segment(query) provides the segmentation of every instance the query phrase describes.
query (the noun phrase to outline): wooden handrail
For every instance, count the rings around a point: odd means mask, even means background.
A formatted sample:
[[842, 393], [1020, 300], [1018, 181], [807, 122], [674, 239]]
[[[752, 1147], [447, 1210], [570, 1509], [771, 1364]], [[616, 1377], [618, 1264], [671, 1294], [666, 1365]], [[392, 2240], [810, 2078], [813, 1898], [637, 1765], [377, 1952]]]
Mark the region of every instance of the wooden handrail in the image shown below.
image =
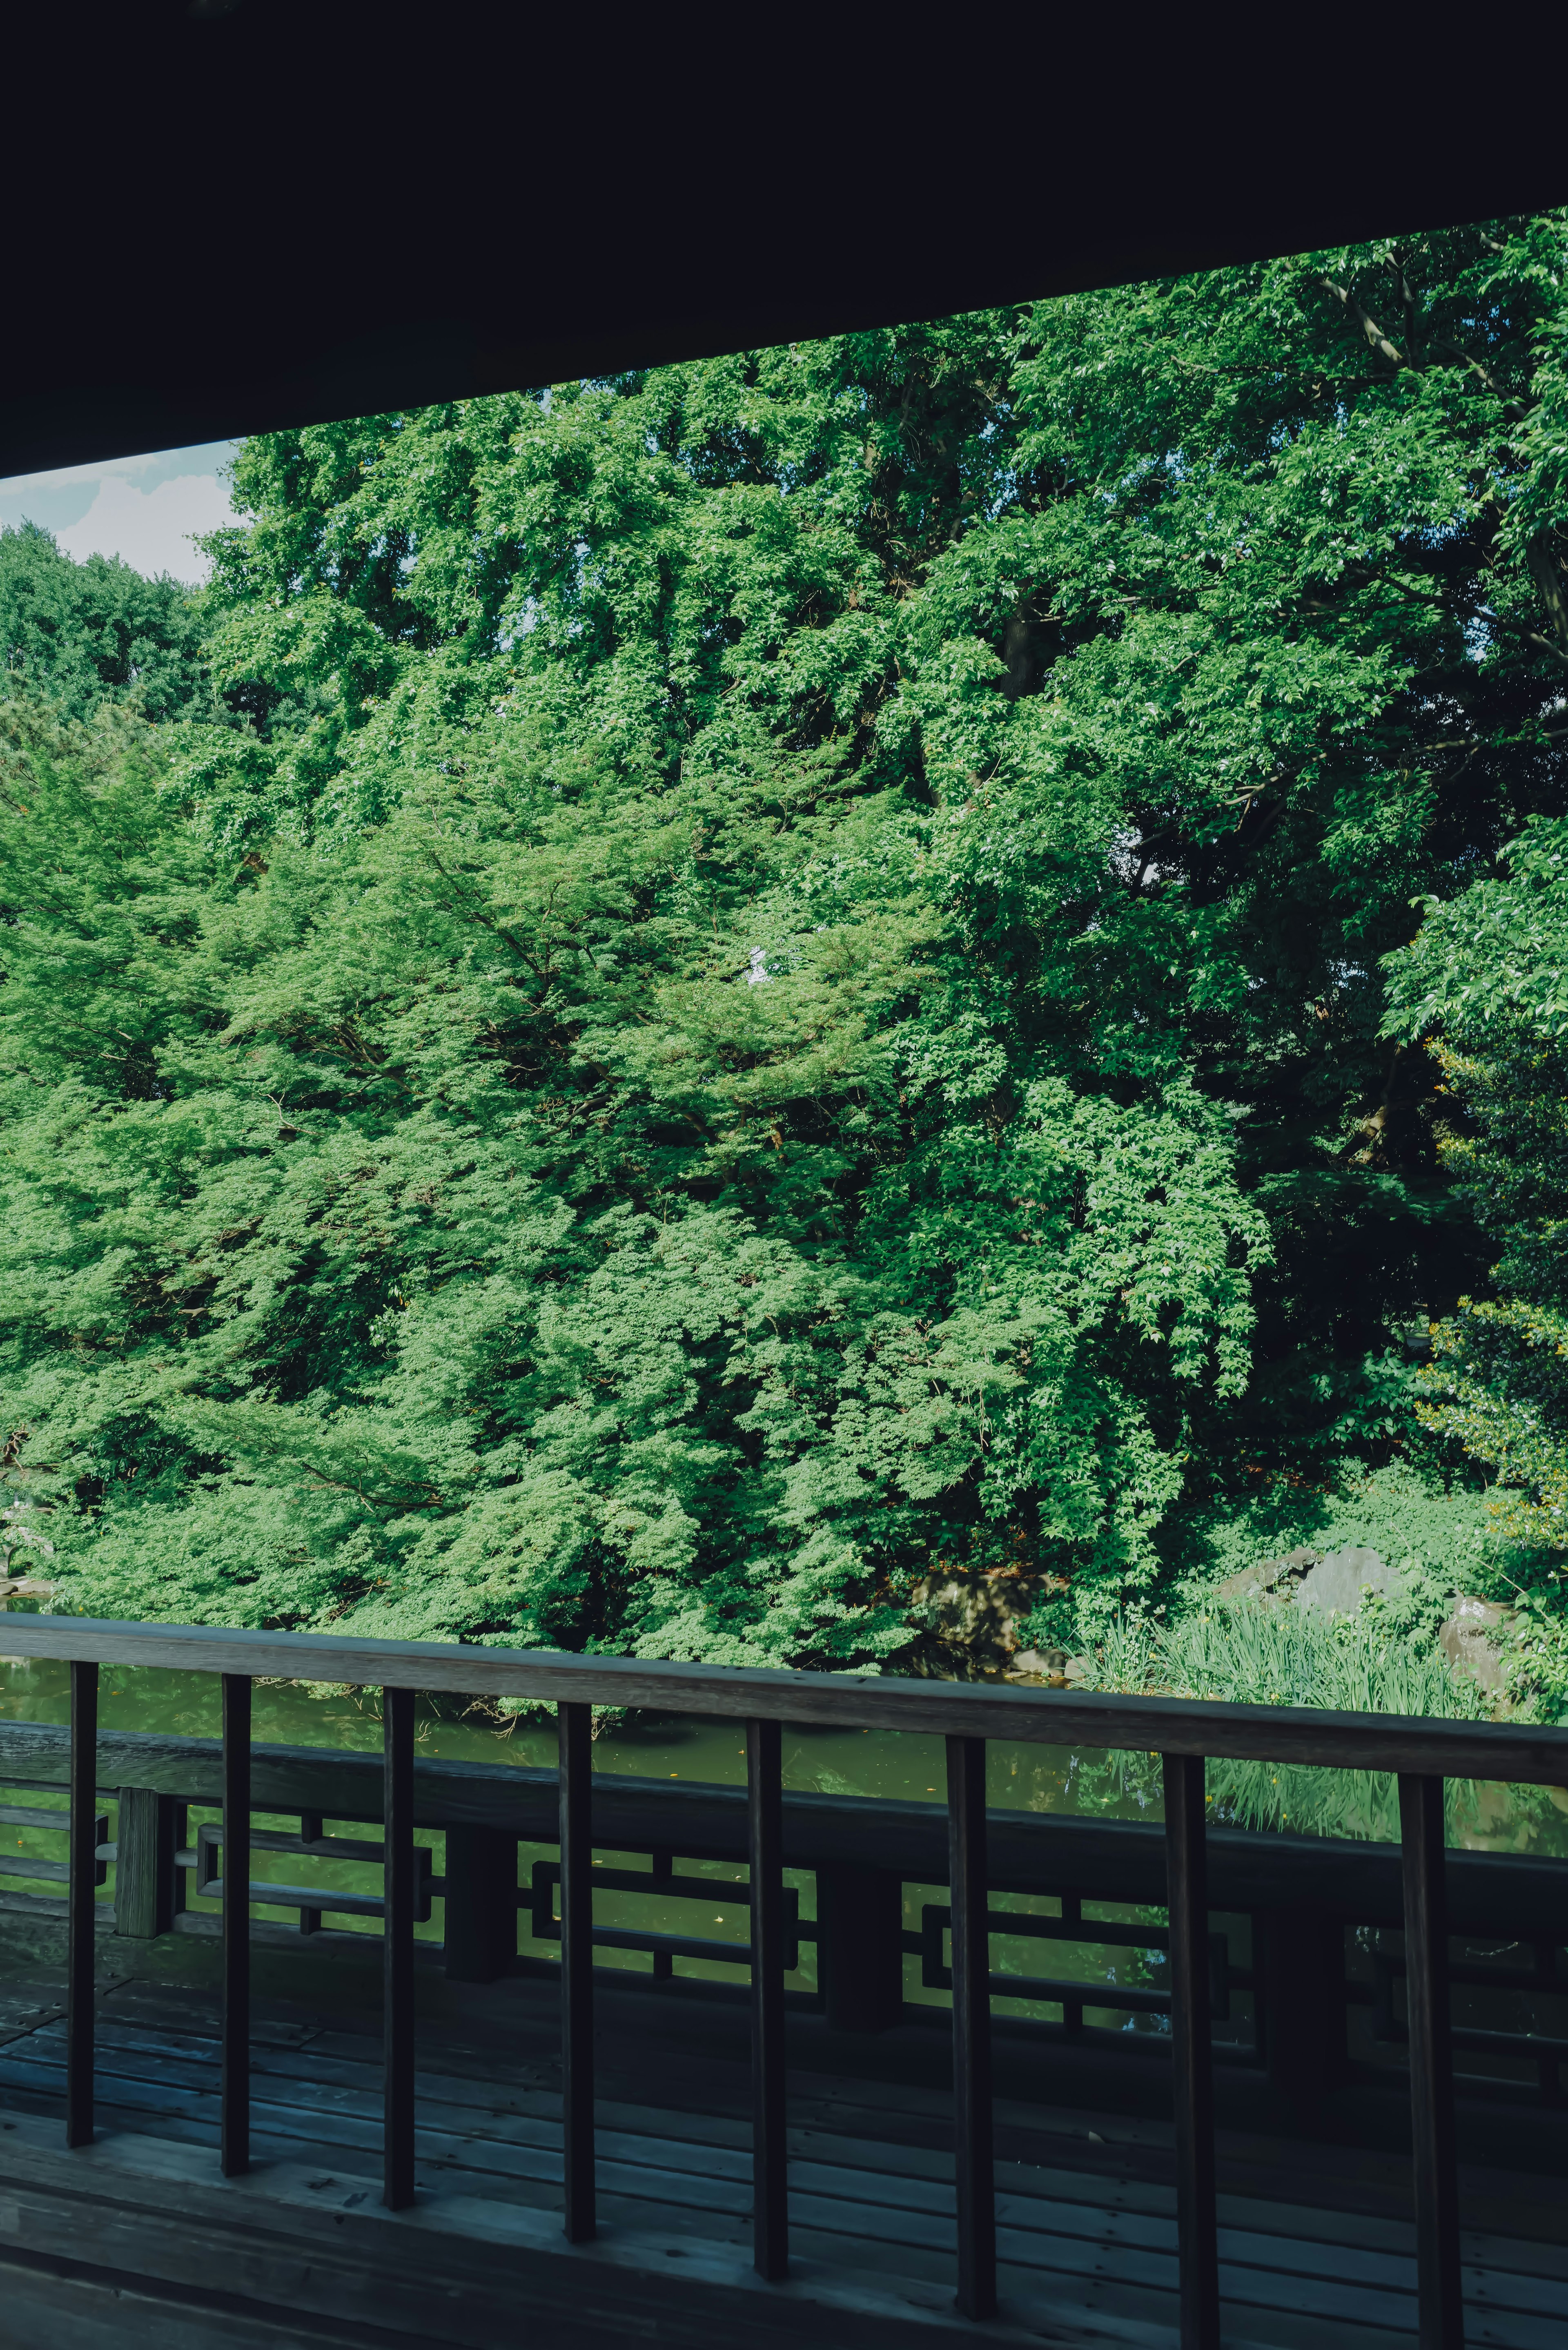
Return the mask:
[[[1397, 1928], [1403, 1917], [1399, 1844], [1208, 1825], [1210, 1905], [1219, 1911], [1315, 1905], [1362, 1923]], [[993, 1890], [1030, 1894], [1074, 1885], [1093, 1900], [1161, 1903], [1165, 1887], [1164, 1833], [1157, 1820], [1012, 1809], [1003, 1801], [988, 1807], [988, 1866]], [[789, 1788], [783, 1794], [784, 1865], [791, 1868], [890, 1869], [912, 1883], [941, 1883], [949, 1846], [945, 1800], [835, 1794]], [[605, 1771], [592, 1774], [596, 1840], [606, 1850], [666, 1848], [690, 1856], [743, 1861], [747, 1850], [746, 1786]], [[414, 1766], [415, 1825], [428, 1830], [468, 1829], [543, 1844], [552, 1842], [558, 1802], [556, 1766], [435, 1759], [417, 1752]], [[1568, 1913], [1568, 1860], [1525, 1852], [1449, 1848], [1446, 1862], [1452, 1930], [1480, 1935], [1504, 1919], [1510, 1935], [1557, 1933]], [[325, 1814], [335, 1819], [379, 1823], [384, 1765], [380, 1746], [352, 1751], [257, 1742], [253, 1747], [253, 1804], [256, 1813]], [[223, 1777], [219, 1739], [99, 1729], [97, 1773], [99, 1800], [130, 1787], [202, 1805], [222, 1803]], [[69, 1782], [69, 1732], [64, 1724], [0, 1721], [0, 1790], [66, 1791]]]
[[1105, 1749], [1116, 1749], [1469, 1779], [1568, 1786], [1568, 1729], [931, 1680], [705, 1665], [445, 1643], [340, 1638], [336, 1636], [6, 1614], [2, 1638], [7, 1653], [59, 1659], [515, 1698]]
[[[205, 1670], [223, 1676], [226, 1965], [223, 2039], [238, 2058], [249, 2040], [247, 1876], [231, 1868], [227, 1848], [248, 1849], [251, 1802], [248, 1683], [261, 1677], [380, 1687], [385, 1705], [387, 2051], [386, 2203], [398, 2210], [413, 2198], [412, 1908], [393, 1850], [410, 1847], [414, 1813], [411, 1692], [421, 1690], [556, 1701], [565, 1731], [576, 1723], [576, 1768], [559, 1773], [557, 1836], [564, 1855], [582, 1842], [581, 1808], [591, 1798], [585, 1708], [595, 1704], [743, 1718], [748, 1755], [753, 1971], [753, 2208], [756, 2266], [766, 2279], [784, 2273], [787, 2215], [783, 2161], [782, 1962], [775, 1911], [782, 1898], [778, 1725], [783, 1721], [939, 1733], [948, 1741], [960, 2305], [975, 2319], [994, 2309], [995, 2218], [992, 2190], [985, 1741], [1159, 1752], [1165, 1759], [1167, 1883], [1172, 1937], [1172, 2036], [1179, 2107], [1178, 2230], [1182, 2350], [1220, 2350], [1203, 1956], [1207, 1909], [1203, 1760], [1222, 1757], [1399, 1774], [1422, 2350], [1463, 2350], [1449, 2048], [1442, 1780], [1449, 1777], [1568, 1785], [1568, 1730], [886, 1678], [729, 1668], [447, 1644], [26, 1616], [8, 1618], [5, 1637], [11, 1653], [69, 1661], [73, 1690], [70, 1898], [69, 2144], [91, 2136], [92, 2019], [90, 1999], [93, 1915], [86, 1826], [96, 1781], [96, 1679], [101, 1663]], [[591, 1980], [591, 1943], [569, 1914], [563, 1868], [564, 2085], [582, 2124], [570, 2134], [566, 2232], [576, 2241], [592, 2231], [592, 2048], [581, 1991]], [[223, 2169], [244, 2168], [244, 2073], [224, 2065]], [[244, 1688], [244, 1719], [227, 1699]]]

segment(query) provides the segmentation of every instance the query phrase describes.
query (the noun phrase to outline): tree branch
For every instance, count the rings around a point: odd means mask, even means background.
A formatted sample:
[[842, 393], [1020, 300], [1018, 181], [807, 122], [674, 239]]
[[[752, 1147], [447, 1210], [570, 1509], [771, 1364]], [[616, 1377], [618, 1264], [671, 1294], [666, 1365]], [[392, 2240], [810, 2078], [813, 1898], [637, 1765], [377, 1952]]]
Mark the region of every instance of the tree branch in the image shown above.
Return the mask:
[[1537, 532], [1526, 542], [1524, 552], [1527, 567], [1546, 608], [1560, 657], [1568, 658], [1568, 597], [1564, 593], [1563, 582], [1552, 556], [1545, 532]]
[[1483, 385], [1500, 402], [1505, 414], [1513, 421], [1523, 421], [1531, 412], [1530, 404], [1507, 397], [1489, 370], [1478, 360], [1457, 346], [1445, 341], [1433, 346], [1453, 358], [1477, 376]]
[[1321, 286], [1338, 299], [1347, 313], [1355, 318], [1370, 347], [1390, 360], [1396, 367], [1402, 368], [1411, 364], [1350, 290], [1324, 275], [1318, 280]]
[[1568, 653], [1550, 639], [1534, 630], [1526, 630], [1525, 634], [1528, 641], [1548, 653], [1563, 666], [1568, 667]]

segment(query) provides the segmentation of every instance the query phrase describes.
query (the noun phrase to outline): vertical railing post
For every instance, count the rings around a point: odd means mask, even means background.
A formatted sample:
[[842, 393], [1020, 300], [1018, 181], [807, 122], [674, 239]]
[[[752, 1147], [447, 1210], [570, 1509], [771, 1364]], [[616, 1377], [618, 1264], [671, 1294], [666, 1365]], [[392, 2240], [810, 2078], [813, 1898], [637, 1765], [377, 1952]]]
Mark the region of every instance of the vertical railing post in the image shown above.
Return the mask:
[[563, 1700], [558, 1706], [559, 1858], [560, 1862], [564, 2230], [568, 2242], [592, 2241], [597, 2230], [594, 2085], [591, 1706]]
[[250, 2160], [249, 2063], [250, 1978], [251, 1754], [252, 1683], [248, 1675], [222, 1674], [223, 1798], [222, 1927], [223, 1938], [223, 1991], [220, 2168], [224, 2177], [245, 2173]]
[[115, 1934], [121, 1938], [154, 1939], [171, 1930], [174, 1911], [176, 1800], [154, 1790], [121, 1785], [117, 1794]]
[[388, 1686], [383, 1689], [383, 2205], [390, 2210], [405, 2210], [414, 2201], [415, 2052], [413, 1961], [414, 1867], [413, 1817], [413, 1737], [416, 1691]]
[[94, 1997], [96, 1901], [99, 1864], [97, 1839], [97, 1749], [98, 1665], [75, 1661], [70, 1665], [70, 1703], [67, 2028], [67, 2146], [73, 2148], [91, 2142], [94, 2129]]
[[897, 1872], [855, 1863], [821, 1863], [816, 1869], [817, 1966], [829, 2031], [877, 2034], [898, 2023], [903, 2003], [902, 1882]]
[[[650, 1852], [649, 1884], [655, 1887], [668, 1885], [673, 1874], [673, 1855], [668, 1848], [659, 1847]], [[659, 1950], [653, 1954], [652, 1978], [656, 1981], [670, 1981], [673, 1975], [672, 1954], [667, 1950]]]
[[788, 2257], [787, 2160], [783, 1940], [784, 1917], [781, 1728], [776, 1721], [750, 1720], [746, 1731], [753, 2082], [753, 2264], [760, 2276], [776, 2282], [786, 2274]]
[[452, 1824], [445, 1831], [444, 1965], [449, 1981], [487, 1984], [509, 1974], [518, 1953], [518, 1838], [515, 1834], [472, 1824]]
[[950, 1735], [947, 1742], [958, 2261], [958, 2301], [961, 2313], [973, 2321], [992, 2316], [996, 2309], [996, 2265], [986, 1830], [986, 1744], [982, 1739]]
[[1462, 2350], [1464, 2337], [1451, 2060], [1445, 1875], [1444, 1784], [1441, 1778], [1399, 1775], [1400, 1813], [1418, 2301], [1419, 2350]]
[[1170, 1976], [1173, 2092], [1179, 2279], [1179, 2350], [1220, 2350], [1212, 2094], [1210, 1961], [1206, 1861], [1205, 1765], [1201, 1756], [1167, 1754], [1163, 1759]]
[[[299, 1835], [302, 1847], [307, 1848], [322, 1839], [325, 1825], [324, 1816], [320, 1813], [306, 1811], [299, 1814]], [[298, 1912], [298, 1931], [303, 1935], [312, 1935], [321, 1930], [322, 1913], [320, 1909], [306, 1908]]]

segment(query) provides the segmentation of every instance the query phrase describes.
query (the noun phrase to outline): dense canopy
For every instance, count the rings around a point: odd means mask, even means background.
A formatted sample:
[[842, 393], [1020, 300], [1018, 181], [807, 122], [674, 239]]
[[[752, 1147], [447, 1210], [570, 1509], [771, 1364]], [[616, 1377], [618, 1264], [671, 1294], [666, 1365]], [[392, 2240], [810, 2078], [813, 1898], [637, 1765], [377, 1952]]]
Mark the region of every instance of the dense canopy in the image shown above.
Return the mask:
[[1215, 1568], [1217, 1524], [1297, 1508], [1393, 1460], [1438, 1496], [1512, 1463], [1411, 1359], [1410, 1332], [1486, 1291], [1499, 1235], [1460, 1165], [1439, 963], [1506, 843], [1563, 815], [1568, 651], [1564, 222], [1556, 215], [247, 442], [177, 710], [116, 677], [64, 693], [35, 661], [1, 712], [3, 1354], [14, 1527], [95, 1610], [609, 1648], [782, 1663], [904, 1663], [944, 1584], [1001, 1581], [1033, 1638], [1073, 1643]]
[[9, 693], [42, 691], [57, 709], [82, 718], [104, 700], [132, 701], [151, 719], [168, 719], [189, 711], [203, 694], [199, 619], [190, 595], [171, 578], [147, 579], [123, 560], [95, 555], [78, 565], [37, 525], [26, 523], [15, 529], [0, 527], [0, 662]]

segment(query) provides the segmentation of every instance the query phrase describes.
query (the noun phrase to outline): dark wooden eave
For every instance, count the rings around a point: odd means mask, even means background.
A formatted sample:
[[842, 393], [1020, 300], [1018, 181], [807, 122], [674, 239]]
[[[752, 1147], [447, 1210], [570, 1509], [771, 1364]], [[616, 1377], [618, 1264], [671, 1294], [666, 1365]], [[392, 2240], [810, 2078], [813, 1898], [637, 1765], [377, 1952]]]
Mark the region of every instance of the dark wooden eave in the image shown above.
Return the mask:
[[0, 475], [878, 325], [1539, 207], [1568, 196], [1551, 73], [1511, 67], [1501, 101], [1480, 56], [1358, 26], [1353, 44], [1303, 21], [1241, 34], [1105, 13], [936, 17], [867, 12], [531, 11], [480, 0], [449, 10], [347, 0], [92, 0], [12, 16], [6, 125], [5, 366], [0, 372]]

